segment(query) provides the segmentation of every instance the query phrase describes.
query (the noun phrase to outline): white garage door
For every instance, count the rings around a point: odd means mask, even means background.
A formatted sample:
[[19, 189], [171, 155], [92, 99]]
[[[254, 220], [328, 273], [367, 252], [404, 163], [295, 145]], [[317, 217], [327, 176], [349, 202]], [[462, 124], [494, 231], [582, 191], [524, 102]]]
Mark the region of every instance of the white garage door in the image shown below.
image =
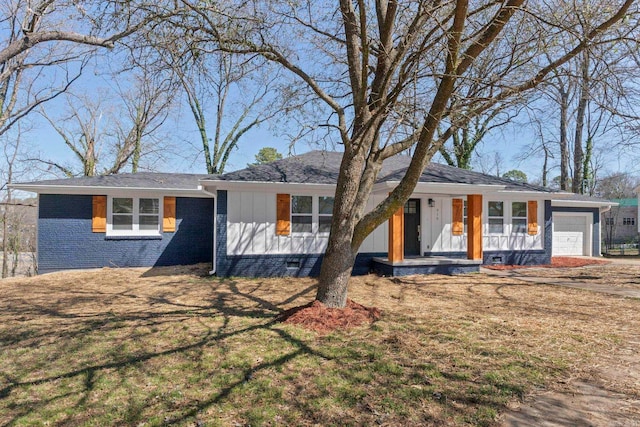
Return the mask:
[[591, 255], [588, 246], [590, 243], [587, 216], [573, 216], [557, 215], [553, 213], [553, 240], [552, 255], [556, 256], [567, 255]]

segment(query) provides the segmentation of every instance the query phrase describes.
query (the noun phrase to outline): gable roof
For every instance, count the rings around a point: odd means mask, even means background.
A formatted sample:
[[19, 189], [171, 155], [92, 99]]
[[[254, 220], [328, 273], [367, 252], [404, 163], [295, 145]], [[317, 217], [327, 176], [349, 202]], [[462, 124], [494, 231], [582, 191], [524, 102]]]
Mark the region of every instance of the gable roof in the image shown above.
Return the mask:
[[[273, 182], [286, 183], [315, 184], [336, 184], [343, 153], [317, 150], [262, 165], [253, 165], [241, 170], [206, 178], [206, 181], [258, 182], [265, 183]], [[430, 163], [420, 177], [419, 183], [483, 185], [500, 186], [506, 190], [517, 191], [530, 191], [550, 193], [555, 191], [543, 187], [530, 184], [521, 183], [507, 179], [488, 175], [472, 171], [435, 163]], [[385, 160], [378, 177], [377, 183], [390, 183], [400, 181], [409, 165], [411, 160], [410, 156], [398, 155]]]

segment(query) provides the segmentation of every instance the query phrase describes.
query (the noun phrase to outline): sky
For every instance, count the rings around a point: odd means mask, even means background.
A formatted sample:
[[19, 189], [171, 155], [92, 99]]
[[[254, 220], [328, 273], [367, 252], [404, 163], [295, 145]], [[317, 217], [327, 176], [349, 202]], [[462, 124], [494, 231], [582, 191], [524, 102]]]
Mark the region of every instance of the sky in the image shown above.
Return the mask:
[[[522, 116], [507, 125], [488, 134], [480, 145], [474, 164], [474, 170], [495, 174], [499, 166], [500, 175], [514, 168], [525, 172], [531, 183], [540, 179], [543, 159], [541, 155], [526, 155], [524, 147], [537, 143], [537, 138]], [[164, 152], [164, 160], [153, 165], [153, 170], [164, 172], [206, 173], [201, 145], [193, 117], [184, 102], [173, 110], [163, 125], [159, 135], [171, 148]], [[243, 168], [255, 161], [255, 156], [262, 147], [275, 147], [282, 155], [299, 154], [319, 147], [309, 141], [301, 141], [290, 147], [287, 139], [274, 135], [267, 123], [246, 133], [237, 148], [233, 151], [227, 165], [226, 172]], [[35, 112], [29, 116], [31, 128], [27, 135], [29, 150], [39, 158], [69, 165], [79, 166], [71, 151], [52, 127], [39, 113]], [[96, 58], [85, 71], [82, 77], [70, 90], [75, 94], [85, 94], [91, 99], [109, 98], [116, 85], [112, 79], [118, 79], [121, 86], [124, 76], [109, 70], [109, 56], [103, 55]], [[640, 177], [639, 156], [635, 147], [622, 152], [610, 149], [603, 152], [603, 163], [607, 166], [600, 172], [601, 176], [616, 172], [624, 172]], [[48, 168], [42, 163], [34, 167], [29, 167], [30, 173], [25, 179], [44, 179], [62, 176], [54, 169]], [[59, 118], [64, 117], [67, 108], [63, 96], [43, 106], [50, 116]], [[601, 140], [596, 143], [609, 146], [615, 145], [615, 140]], [[209, 113], [209, 131], [212, 135], [213, 119]], [[550, 179], [560, 174], [557, 168], [550, 172]], [[445, 163], [441, 157], [435, 156], [434, 161]]]

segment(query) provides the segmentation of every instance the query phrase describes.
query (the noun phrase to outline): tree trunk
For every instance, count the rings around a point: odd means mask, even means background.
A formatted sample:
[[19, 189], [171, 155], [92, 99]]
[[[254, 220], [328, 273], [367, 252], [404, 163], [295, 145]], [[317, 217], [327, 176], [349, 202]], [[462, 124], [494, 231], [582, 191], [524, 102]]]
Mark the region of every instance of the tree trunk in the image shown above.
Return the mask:
[[[342, 160], [335, 196], [331, 231], [326, 252], [322, 263], [316, 299], [328, 306], [334, 308], [343, 308], [346, 304], [348, 283], [359, 247], [354, 236], [355, 227], [363, 212], [368, 200], [358, 200], [358, 193], [362, 191], [361, 186], [368, 184], [361, 182], [365, 163], [365, 155], [357, 151], [345, 150]], [[370, 194], [370, 189], [365, 194]]]
[[[316, 299], [329, 307], [340, 308], [345, 307], [347, 298], [348, 284], [352, 271], [357, 253], [353, 252], [350, 239], [340, 238], [335, 238], [330, 240], [331, 248], [326, 251], [322, 264], [318, 289]], [[336, 236], [343, 233], [338, 232], [331, 234]]]
[[567, 191], [569, 188], [569, 151], [567, 135], [567, 129], [569, 101], [569, 93], [563, 89], [560, 89], [560, 163], [560, 190]]
[[584, 154], [583, 145], [583, 133], [586, 111], [589, 99], [589, 64], [588, 49], [583, 52], [583, 60], [581, 64], [581, 68], [582, 76], [581, 81], [580, 96], [576, 114], [576, 124], [574, 146], [574, 174], [572, 186], [573, 193], [584, 194], [583, 171]]
[[544, 146], [543, 144], [544, 158], [542, 173], [542, 187], [546, 187], [548, 183], [548, 166], [549, 152], [545, 144]]

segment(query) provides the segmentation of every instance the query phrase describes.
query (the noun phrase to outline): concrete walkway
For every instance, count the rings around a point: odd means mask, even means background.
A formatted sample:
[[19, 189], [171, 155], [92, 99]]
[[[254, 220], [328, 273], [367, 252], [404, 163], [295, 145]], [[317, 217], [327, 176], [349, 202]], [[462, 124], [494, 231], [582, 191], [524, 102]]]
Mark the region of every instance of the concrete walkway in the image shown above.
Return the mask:
[[[506, 270], [495, 270], [484, 268], [479, 269], [484, 273], [501, 277], [507, 277], [532, 283], [561, 286], [620, 296], [635, 298], [640, 298], [640, 289], [631, 289], [592, 283], [577, 281], [579, 280], [553, 277], [547, 277], [543, 274], [536, 276], [531, 275], [532, 271], [538, 271], [542, 272], [550, 269], [546, 268], [533, 268]], [[611, 265], [630, 265], [640, 267], [640, 259], [636, 258], [607, 258], [606, 260], [611, 262]], [[591, 266], [579, 267], [582, 268], [588, 268]], [[604, 258], [596, 258], [601, 261]], [[601, 265], [594, 265], [595, 268]], [[526, 275], [522, 274], [526, 271]]]

